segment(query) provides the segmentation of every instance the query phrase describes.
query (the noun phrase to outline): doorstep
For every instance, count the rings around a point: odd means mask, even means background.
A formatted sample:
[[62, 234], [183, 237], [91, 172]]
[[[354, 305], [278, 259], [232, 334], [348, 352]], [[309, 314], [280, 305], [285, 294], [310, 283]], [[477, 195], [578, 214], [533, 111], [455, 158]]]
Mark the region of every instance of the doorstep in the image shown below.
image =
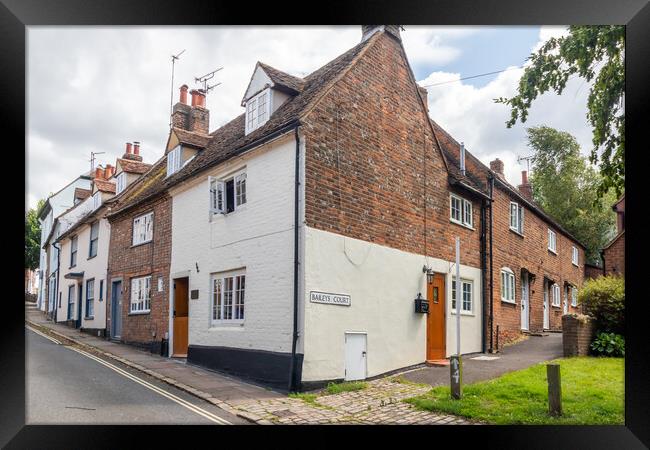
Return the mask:
[[426, 363], [427, 366], [431, 366], [440, 367], [449, 366], [449, 359], [440, 359], [436, 360], [427, 360]]

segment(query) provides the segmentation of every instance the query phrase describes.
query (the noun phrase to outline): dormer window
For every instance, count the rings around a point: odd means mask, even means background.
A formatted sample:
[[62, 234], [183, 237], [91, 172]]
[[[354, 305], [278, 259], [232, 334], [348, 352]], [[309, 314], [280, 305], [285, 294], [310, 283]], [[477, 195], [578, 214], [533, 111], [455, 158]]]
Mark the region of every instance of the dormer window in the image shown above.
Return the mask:
[[268, 119], [270, 115], [270, 109], [271, 103], [270, 99], [271, 91], [267, 88], [247, 101], [246, 104], [246, 128], [245, 133], [247, 134], [262, 126]]
[[116, 178], [116, 194], [119, 194], [125, 189], [126, 185], [126, 174], [125, 172], [121, 172]]
[[179, 170], [181, 166], [181, 155], [182, 147], [179, 145], [172, 150], [168, 153], [167, 166], [167, 176], [171, 175]]

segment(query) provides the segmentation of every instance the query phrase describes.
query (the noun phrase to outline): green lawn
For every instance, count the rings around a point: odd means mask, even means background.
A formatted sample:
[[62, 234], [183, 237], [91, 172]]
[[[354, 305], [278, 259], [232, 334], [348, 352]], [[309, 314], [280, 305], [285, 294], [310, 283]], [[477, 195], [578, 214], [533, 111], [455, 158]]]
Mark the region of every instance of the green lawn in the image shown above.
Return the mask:
[[562, 402], [563, 416], [558, 418], [548, 416], [548, 396], [545, 364], [541, 363], [523, 370], [508, 373], [496, 379], [463, 386], [462, 400], [451, 400], [449, 386], [440, 386], [433, 388], [428, 394], [404, 400], [420, 409], [445, 412], [495, 424], [599, 424], [620, 425], [624, 424], [624, 358], [575, 357], [555, 360], [561, 367]]

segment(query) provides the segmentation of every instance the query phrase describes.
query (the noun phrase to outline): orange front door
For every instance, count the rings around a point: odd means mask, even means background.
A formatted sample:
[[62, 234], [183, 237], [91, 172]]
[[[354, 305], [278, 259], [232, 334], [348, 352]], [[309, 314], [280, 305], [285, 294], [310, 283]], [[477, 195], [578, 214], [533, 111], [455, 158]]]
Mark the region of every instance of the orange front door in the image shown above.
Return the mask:
[[427, 360], [433, 360], [444, 359], [446, 355], [445, 328], [445, 277], [441, 274], [435, 274], [432, 283], [428, 284], [427, 294], [427, 298], [429, 302], [429, 312], [427, 322]]
[[188, 292], [189, 278], [174, 279], [174, 295], [173, 328], [173, 349], [172, 356], [179, 357], [186, 357], [188, 348]]

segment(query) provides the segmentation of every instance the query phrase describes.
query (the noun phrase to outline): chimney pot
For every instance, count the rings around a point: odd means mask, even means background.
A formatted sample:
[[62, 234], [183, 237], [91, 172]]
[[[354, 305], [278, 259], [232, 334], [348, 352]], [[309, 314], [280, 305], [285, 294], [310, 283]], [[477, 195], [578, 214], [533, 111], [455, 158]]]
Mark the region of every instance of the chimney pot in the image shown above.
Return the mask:
[[496, 159], [490, 162], [490, 169], [498, 174], [502, 176], [504, 176], [504, 163], [498, 158], [496, 158]]
[[185, 84], [183, 84], [180, 88], [180, 103], [187, 104], [187, 96], [188, 86]]
[[532, 187], [528, 180], [527, 171], [522, 171], [522, 183], [517, 187], [519, 192], [528, 200], [531, 201], [533, 200], [533, 196]]
[[132, 144], [130, 143], [126, 143], [126, 154], [130, 154], [132, 151]]
[[132, 144], [134, 145], [133, 152], [135, 155], [139, 155], [140, 143], [137, 141], [136, 141]]
[[103, 179], [104, 175], [104, 171], [102, 167], [97, 167], [95, 170], [95, 179]]
[[201, 107], [205, 108], [205, 93], [200, 90], [194, 89], [190, 91], [190, 93], [192, 97], [191, 104], [192, 107]]
[[522, 185], [526, 185], [528, 184], [528, 180], [527, 171], [523, 170], [525, 171], [522, 171]]
[[106, 179], [110, 179], [112, 177], [113, 173], [113, 166], [109, 164], [106, 165], [105, 173], [105, 177]]

